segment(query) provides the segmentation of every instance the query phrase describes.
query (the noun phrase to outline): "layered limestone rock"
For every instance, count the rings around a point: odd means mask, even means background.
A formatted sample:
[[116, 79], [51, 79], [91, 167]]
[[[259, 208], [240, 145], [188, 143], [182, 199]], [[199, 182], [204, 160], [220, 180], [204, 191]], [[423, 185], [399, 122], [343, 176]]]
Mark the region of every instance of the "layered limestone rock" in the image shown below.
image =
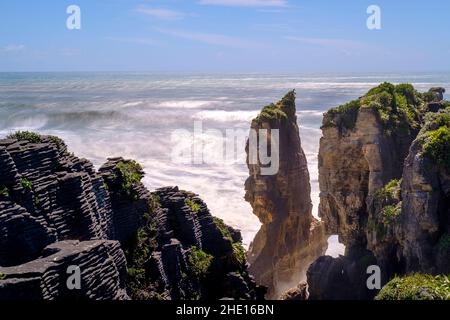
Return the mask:
[[[122, 300], [128, 298], [125, 285], [126, 273], [126, 260], [118, 242], [105, 240], [94, 240], [90, 241], [64, 241], [55, 243], [46, 247], [39, 258], [20, 265], [9, 267], [0, 267], [0, 272], [3, 276], [0, 282], [0, 300], [87, 300]], [[67, 285], [70, 275], [67, 271], [70, 266], [79, 266], [81, 280], [79, 290], [71, 290]]]
[[145, 217], [146, 221], [144, 227], [138, 230], [136, 237], [126, 248], [130, 269], [130, 281], [129, 286], [132, 297], [136, 299], [155, 299], [212, 300], [224, 298], [253, 300], [258, 298], [262, 299], [265, 293], [263, 288], [259, 288], [248, 271], [240, 232], [228, 227], [219, 219], [212, 217], [206, 205], [196, 194], [180, 190], [176, 186], [159, 189], [152, 194], [152, 201], [153, 209], [151, 214]]
[[[251, 273], [255, 275], [257, 282], [269, 288], [269, 297], [276, 298], [284, 291], [297, 285], [305, 276], [306, 269], [314, 259], [325, 252], [327, 244], [323, 225], [313, 217], [310, 193], [310, 184], [306, 158], [302, 149], [297, 122], [295, 102], [295, 92], [291, 91], [277, 104], [266, 106], [257, 118], [252, 121], [251, 128], [259, 138], [258, 145], [263, 145], [264, 136], [260, 134], [267, 129], [268, 141], [267, 145], [273, 156], [279, 156], [279, 170], [274, 174], [265, 175], [262, 171], [265, 166], [259, 157], [256, 163], [251, 163], [250, 144], [247, 145], [248, 165], [250, 175], [245, 184], [246, 192], [245, 199], [251, 204], [254, 214], [260, 219], [262, 226], [251, 244], [248, 255]], [[271, 133], [278, 129], [279, 135], [279, 143], [273, 139]]]
[[[264, 298], [265, 290], [257, 286], [248, 271], [240, 232], [229, 227], [220, 220], [212, 217], [204, 202], [195, 194], [168, 187], [151, 194], [141, 182], [145, 172], [137, 162], [120, 158], [109, 159], [96, 173], [91, 163], [67, 152], [66, 144], [58, 138], [19, 131], [8, 139], [0, 140], [0, 299], [54, 300], [81, 299], [107, 300], [116, 299], [188, 299], [218, 299], [222, 298], [249, 299]], [[71, 265], [79, 268], [81, 287], [71, 290], [67, 285]]]
[[[319, 180], [321, 195], [319, 214], [325, 222], [328, 234], [338, 234], [340, 239], [346, 246], [346, 256], [338, 258], [322, 257], [308, 269], [308, 282], [311, 299], [368, 298], [373, 297], [373, 292], [367, 292], [365, 281], [367, 261], [380, 266], [383, 284], [396, 274], [405, 274], [413, 272], [446, 273], [450, 272], [448, 260], [450, 253], [447, 245], [449, 224], [448, 173], [444, 168], [449, 155], [448, 135], [448, 112], [449, 102], [441, 101], [445, 89], [435, 88], [426, 93], [420, 94], [410, 85], [393, 85], [384, 83], [368, 92], [364, 97], [325, 113], [319, 156]], [[352, 290], [336, 290], [335, 282], [341, 282], [341, 286]], [[349, 270], [352, 265], [361, 266]]]

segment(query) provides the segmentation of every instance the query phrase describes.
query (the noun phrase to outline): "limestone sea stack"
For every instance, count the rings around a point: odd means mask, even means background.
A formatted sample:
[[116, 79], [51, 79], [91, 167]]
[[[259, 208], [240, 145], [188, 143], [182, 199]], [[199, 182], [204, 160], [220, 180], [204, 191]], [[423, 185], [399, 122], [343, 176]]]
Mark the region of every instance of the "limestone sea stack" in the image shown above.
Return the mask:
[[[261, 130], [267, 130], [268, 141], [267, 145], [273, 156], [278, 150], [279, 160], [279, 167], [277, 173], [266, 175], [262, 173], [263, 165], [259, 158], [257, 163], [250, 163], [249, 142], [247, 148], [247, 162], [250, 175], [245, 184], [246, 193], [245, 198], [252, 206], [254, 214], [258, 217], [262, 224], [249, 249], [248, 256], [251, 272], [256, 278], [257, 282], [269, 288], [268, 298], [277, 298], [285, 291], [296, 286], [305, 276], [305, 272], [310, 263], [317, 257], [325, 252], [327, 245], [323, 224], [316, 220], [312, 214], [311, 189], [306, 158], [302, 149], [297, 122], [295, 101], [296, 97], [295, 92], [291, 91], [277, 103], [266, 106], [256, 118], [252, 121], [251, 128], [259, 137], [259, 145], [263, 139], [260, 134]], [[272, 130], [279, 130], [279, 144], [270, 138]]]

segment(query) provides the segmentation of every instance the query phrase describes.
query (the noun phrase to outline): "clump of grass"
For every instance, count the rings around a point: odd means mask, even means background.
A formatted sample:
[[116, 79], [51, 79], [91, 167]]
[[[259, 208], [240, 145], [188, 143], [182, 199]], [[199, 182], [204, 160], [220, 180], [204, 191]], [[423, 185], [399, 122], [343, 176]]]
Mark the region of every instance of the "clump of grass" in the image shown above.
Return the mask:
[[190, 198], [186, 198], [185, 202], [186, 204], [191, 210], [194, 214], [198, 214], [200, 212], [201, 208], [200, 204], [199, 204], [193, 200], [193, 199], [189, 197]]
[[286, 119], [290, 116], [294, 116], [296, 111], [295, 103], [296, 95], [295, 90], [292, 90], [285, 95], [280, 101], [275, 104], [271, 104], [264, 107], [259, 115], [254, 119], [258, 122], [261, 122], [275, 120], [282, 120]]
[[188, 259], [189, 266], [191, 271], [196, 277], [200, 278], [205, 277], [208, 272], [209, 269], [214, 258], [213, 256], [194, 246], [192, 246], [190, 252]]
[[217, 217], [213, 217], [213, 220], [215, 224], [218, 228], [224, 237], [233, 242], [232, 236], [228, 228], [228, 227], [223, 220]]
[[401, 208], [402, 202], [399, 202], [397, 205], [393, 206], [394, 205], [389, 205], [384, 207], [382, 212], [383, 218], [383, 224], [388, 225], [392, 224], [400, 214], [401, 212]]
[[450, 281], [449, 277], [445, 275], [434, 276], [427, 274], [420, 274], [415, 274], [403, 277], [396, 277], [386, 284], [381, 290], [375, 298], [377, 300], [450, 300]]
[[401, 180], [395, 179], [393, 179], [387, 184], [382, 188], [376, 191], [374, 195], [376, 200], [380, 201], [383, 200], [388, 201], [395, 200], [399, 200], [401, 195]]
[[33, 186], [31, 182], [27, 179], [21, 179], [20, 183], [22, 187], [23, 188], [27, 191], [32, 191]]
[[419, 126], [419, 107], [423, 102], [421, 94], [416, 91], [412, 85], [408, 84], [400, 84], [396, 86], [390, 83], [385, 82], [369, 90], [364, 96], [359, 99], [329, 110], [324, 116], [323, 128], [332, 127], [337, 127], [341, 129], [352, 130], [355, 128], [358, 113], [361, 108], [366, 108], [375, 110], [379, 117], [387, 134], [391, 134], [394, 132], [409, 132], [410, 129], [417, 129]]
[[345, 128], [349, 130], [353, 130], [356, 124], [358, 113], [360, 106], [360, 100], [353, 100], [353, 101], [329, 110], [329, 111], [324, 114], [324, 118], [322, 128], [333, 127], [341, 127]]
[[273, 120], [278, 119], [278, 120], [282, 119], [286, 119], [287, 117], [286, 113], [283, 112], [278, 106], [274, 104], [270, 104], [262, 109], [261, 113], [257, 116], [256, 121], [260, 122]]
[[241, 242], [235, 242], [232, 244], [233, 250], [233, 256], [237, 262], [240, 266], [244, 266], [246, 262], [246, 259], [245, 250]]
[[438, 164], [442, 166], [450, 173], [450, 128], [442, 126], [438, 129], [426, 132], [422, 135], [423, 151], [423, 155], [432, 159]]
[[44, 141], [43, 140], [42, 136], [36, 133], [28, 131], [18, 131], [16, 132], [11, 134], [6, 137], [9, 139], [15, 139], [21, 141], [28, 141], [34, 143], [41, 143]]
[[5, 198], [9, 197], [9, 190], [8, 188], [4, 186], [0, 186], [0, 197], [7, 197]]
[[128, 196], [131, 200], [137, 200], [139, 195], [135, 189], [138, 185], [139, 186], [143, 177], [143, 170], [140, 164], [133, 160], [129, 161], [123, 161], [118, 163], [115, 167], [120, 173], [121, 184], [122, 192]]

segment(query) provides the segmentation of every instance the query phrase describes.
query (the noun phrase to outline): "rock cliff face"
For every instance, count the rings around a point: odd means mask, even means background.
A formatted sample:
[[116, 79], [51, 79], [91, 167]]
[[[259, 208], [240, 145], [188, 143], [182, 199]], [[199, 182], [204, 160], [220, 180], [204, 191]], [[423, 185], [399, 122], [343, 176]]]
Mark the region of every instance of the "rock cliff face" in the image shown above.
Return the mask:
[[[269, 288], [269, 297], [276, 298], [284, 291], [297, 285], [300, 280], [304, 279], [307, 266], [317, 257], [324, 253], [327, 245], [323, 225], [312, 216], [312, 205], [310, 195], [309, 173], [305, 156], [301, 146], [297, 122], [294, 92], [289, 92], [280, 102], [265, 107], [257, 118], [252, 121], [251, 129], [259, 135], [259, 146], [262, 142], [260, 132], [268, 129], [268, 149], [274, 154], [279, 154], [279, 169], [277, 173], [270, 175], [265, 175], [261, 173], [263, 166], [260, 160], [255, 164], [250, 162], [249, 145], [247, 146], [248, 164], [250, 175], [245, 184], [246, 190], [245, 199], [252, 205], [253, 211], [263, 224], [250, 247], [248, 255], [251, 271], [255, 276], [258, 282]], [[279, 144], [269, 137], [272, 130], [279, 130]]]
[[[68, 153], [65, 143], [56, 137], [39, 135], [27, 132], [20, 132], [0, 141], [0, 299], [46, 299], [50, 300], [69, 299], [141, 299], [215, 299], [224, 298], [249, 299], [264, 298], [264, 289], [257, 286], [249, 274], [239, 232], [227, 226], [220, 220], [212, 217], [204, 203], [196, 195], [173, 188], [166, 188], [150, 193], [141, 183], [144, 172], [137, 162], [120, 158], [111, 159], [96, 172], [91, 163]], [[70, 290], [67, 284], [69, 266], [79, 266], [81, 283], [80, 289]]]
[[[396, 274], [407, 274], [415, 271], [436, 274], [450, 271], [448, 262], [449, 250], [447, 245], [449, 224], [448, 173], [445, 168], [449, 150], [447, 145], [448, 125], [448, 102], [441, 101], [444, 90], [436, 87], [426, 93], [419, 93], [410, 85], [393, 85], [385, 83], [368, 92], [364, 97], [325, 113], [319, 156], [319, 180], [321, 195], [319, 214], [325, 222], [328, 234], [338, 234], [340, 239], [346, 246], [346, 256], [335, 259], [326, 256], [315, 262], [308, 271], [308, 281], [311, 299], [332, 298], [372, 298], [376, 292], [369, 292], [366, 287], [366, 265], [375, 264], [380, 265], [383, 284]], [[337, 275], [345, 288], [353, 290], [333, 290], [333, 274]], [[342, 276], [335, 270], [342, 270]], [[358, 267], [349, 269], [353, 264]], [[439, 146], [438, 140], [444, 140]]]

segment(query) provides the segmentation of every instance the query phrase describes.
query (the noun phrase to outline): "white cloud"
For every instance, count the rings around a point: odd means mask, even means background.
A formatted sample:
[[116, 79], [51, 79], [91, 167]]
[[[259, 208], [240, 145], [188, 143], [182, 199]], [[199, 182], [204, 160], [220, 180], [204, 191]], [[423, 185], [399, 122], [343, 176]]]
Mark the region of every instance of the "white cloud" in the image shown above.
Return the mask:
[[25, 45], [19, 44], [10, 44], [3, 47], [0, 47], [0, 51], [3, 52], [14, 52], [21, 51], [25, 49]]
[[141, 6], [136, 9], [137, 12], [159, 19], [164, 20], [177, 20], [181, 19], [186, 15], [182, 12], [177, 11], [161, 8], [152, 8], [144, 6]]
[[225, 6], [246, 7], [287, 7], [287, 0], [201, 0], [197, 3], [204, 5], [218, 5]]
[[180, 38], [191, 40], [208, 44], [213, 45], [230, 47], [245, 48], [255, 47], [257, 44], [245, 39], [244, 39], [217, 34], [205, 33], [191, 32], [179, 30], [167, 29], [156, 29], [161, 33]]

